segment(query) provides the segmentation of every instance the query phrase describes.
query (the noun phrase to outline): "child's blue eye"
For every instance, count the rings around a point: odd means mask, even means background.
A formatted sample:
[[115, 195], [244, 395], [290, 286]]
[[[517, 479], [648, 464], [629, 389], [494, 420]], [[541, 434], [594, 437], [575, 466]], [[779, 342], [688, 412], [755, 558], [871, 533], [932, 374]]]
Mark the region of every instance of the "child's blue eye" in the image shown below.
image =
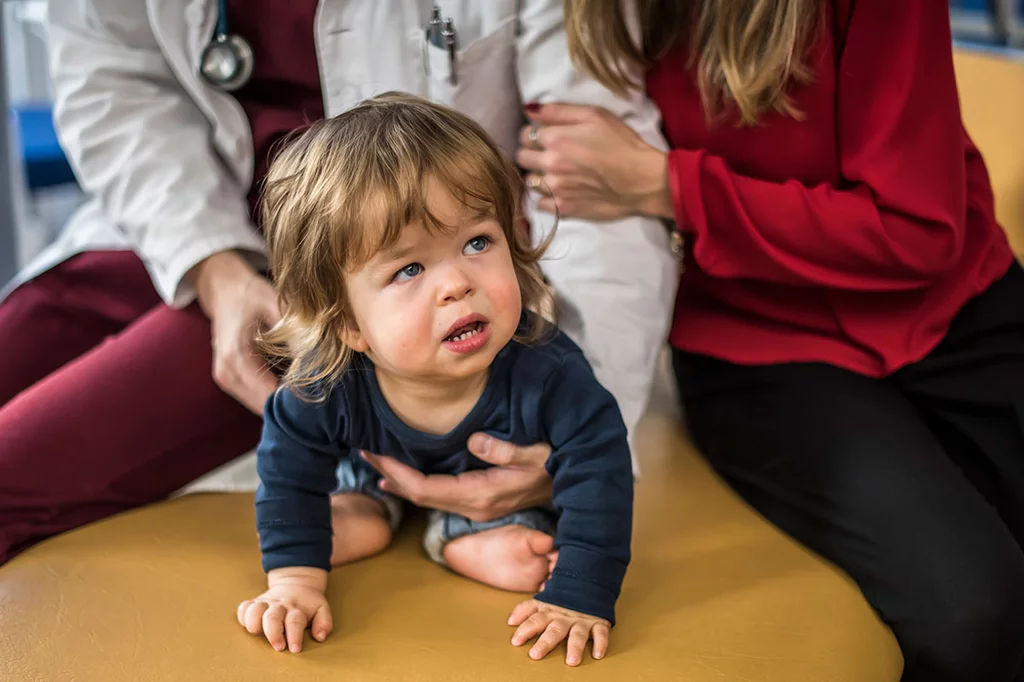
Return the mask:
[[399, 281], [407, 281], [415, 277], [422, 272], [423, 266], [418, 263], [413, 263], [404, 267], [393, 276], [392, 281], [398, 282]]
[[492, 240], [489, 237], [480, 235], [468, 241], [464, 249], [464, 253], [468, 255], [478, 254], [484, 251]]

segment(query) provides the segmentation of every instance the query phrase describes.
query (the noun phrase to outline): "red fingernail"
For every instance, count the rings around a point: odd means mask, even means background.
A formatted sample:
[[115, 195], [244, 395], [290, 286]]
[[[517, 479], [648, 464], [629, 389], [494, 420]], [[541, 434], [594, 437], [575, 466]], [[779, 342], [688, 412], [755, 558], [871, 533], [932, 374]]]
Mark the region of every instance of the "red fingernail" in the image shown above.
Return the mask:
[[540, 110], [541, 104], [534, 102], [528, 103], [524, 106], [526, 112], [535, 113]]

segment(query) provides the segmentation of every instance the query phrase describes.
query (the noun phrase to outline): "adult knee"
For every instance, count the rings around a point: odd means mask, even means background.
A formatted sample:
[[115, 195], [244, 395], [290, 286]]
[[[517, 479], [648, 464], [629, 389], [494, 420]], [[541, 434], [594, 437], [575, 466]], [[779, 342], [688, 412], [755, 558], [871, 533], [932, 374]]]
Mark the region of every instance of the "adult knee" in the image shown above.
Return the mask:
[[1015, 679], [1024, 658], [1024, 555], [1001, 565], [993, 565], [994, 559], [982, 560], [977, 556], [972, 558], [962, 557], [962, 561], [973, 563], [970, 584], [963, 580], [943, 586], [929, 595], [927, 604], [921, 604], [912, 621], [897, 629], [905, 657], [905, 682], [927, 681], [932, 682], [1010, 682]]

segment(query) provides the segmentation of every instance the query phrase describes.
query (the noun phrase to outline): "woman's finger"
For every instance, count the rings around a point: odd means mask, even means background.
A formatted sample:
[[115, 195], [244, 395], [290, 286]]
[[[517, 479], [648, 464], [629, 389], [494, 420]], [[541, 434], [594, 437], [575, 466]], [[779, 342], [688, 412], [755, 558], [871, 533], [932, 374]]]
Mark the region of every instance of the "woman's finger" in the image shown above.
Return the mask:
[[523, 149], [538, 151], [544, 149], [543, 135], [544, 137], [544, 127], [539, 124], [529, 124], [521, 127], [518, 137], [519, 147]]
[[519, 467], [537, 469], [543, 469], [551, 453], [551, 447], [545, 443], [539, 443], [528, 446], [521, 446], [497, 439], [485, 433], [479, 432], [474, 434], [468, 439], [467, 446], [473, 455], [490, 464], [501, 467]]
[[515, 157], [517, 163], [521, 168], [539, 173], [545, 171], [545, 152], [525, 147], [520, 147], [517, 151]]
[[539, 193], [541, 196], [552, 196], [553, 192], [551, 178], [533, 173], [529, 173], [526, 177], [525, 181], [528, 188]]
[[525, 621], [520, 624], [513, 636], [511, 642], [514, 646], [521, 646], [546, 629], [551, 621], [551, 616], [543, 612], [536, 612]]
[[[391, 457], [362, 452], [363, 459], [377, 470], [386, 479], [388, 492], [401, 496], [420, 506], [431, 506], [427, 497], [432, 487], [435, 494], [437, 486], [431, 486], [427, 481], [427, 476], [421, 472]], [[454, 477], [446, 476], [442, 478], [450, 481]]]
[[576, 666], [580, 664], [590, 636], [590, 627], [582, 623], [576, 623], [571, 628], [568, 635], [566, 661], [567, 665]]
[[286, 643], [284, 632], [284, 618], [288, 610], [280, 603], [271, 605], [263, 614], [262, 619], [262, 626], [265, 637], [271, 645], [277, 651], [284, 651]]
[[235, 370], [228, 379], [230, 383], [221, 387], [256, 415], [262, 415], [266, 401], [276, 388], [278, 384], [277, 379], [266, 365], [261, 356], [255, 356], [249, 353], [243, 353], [235, 365]]
[[[556, 214], [560, 212], [557, 203], [554, 198], [548, 197], [542, 197], [538, 202], [537, 206], [539, 210], [552, 214]], [[569, 215], [572, 213], [565, 212]]]
[[268, 368], [262, 355], [256, 355], [250, 344], [239, 347], [235, 342], [214, 345], [215, 359], [212, 373], [215, 382], [220, 388], [240, 402], [255, 414], [262, 415], [265, 401], [277, 386], [277, 379]]
[[237, 367], [239, 363], [238, 353], [233, 349], [233, 344], [222, 344], [214, 342], [213, 346], [214, 356], [212, 375], [216, 384], [223, 390], [232, 393], [238, 385], [238, 372]]
[[551, 651], [567, 636], [569, 628], [567, 623], [561, 619], [556, 619], [551, 621], [538, 640], [531, 649], [529, 653], [530, 658], [534, 660], [539, 660], [543, 658]]
[[[268, 325], [276, 324], [281, 317], [276, 294], [270, 281], [261, 276], [250, 279], [244, 292], [248, 313], [244, 316], [249, 317], [255, 316], [261, 318], [261, 321]], [[252, 325], [258, 320], [246, 319], [247, 325]]]
[[289, 650], [293, 653], [299, 653], [302, 648], [304, 634], [308, 621], [306, 614], [298, 608], [292, 608], [288, 610], [284, 620], [284, 624], [288, 646]]
[[390, 457], [363, 452], [363, 458], [383, 476], [381, 487], [418, 505], [461, 515], [475, 521], [488, 521], [506, 514], [515, 509], [525, 508], [550, 501], [551, 481], [544, 466], [551, 451], [548, 445], [542, 444], [521, 448], [495, 439], [483, 434], [473, 434], [467, 445], [473, 454], [496, 466], [488, 469], [465, 472], [457, 476], [443, 475], [426, 475]]
[[481, 515], [477, 511], [479, 501], [490, 499], [480, 494], [485, 472], [481, 470], [468, 472], [457, 476], [436, 474], [426, 475], [390, 457], [363, 453], [363, 458], [382, 474], [381, 489], [403, 498], [418, 506], [431, 508], [468, 517], [472, 520], [491, 520], [475, 518]]
[[594, 625], [592, 629], [593, 646], [592, 653], [593, 657], [598, 660], [604, 658], [607, 652], [609, 640], [609, 628], [607, 624], [602, 622]]
[[526, 115], [530, 120], [543, 126], [566, 125], [591, 121], [601, 116], [605, 110], [599, 107], [582, 105], [560, 104], [554, 103], [552, 104], [531, 104], [526, 107]]

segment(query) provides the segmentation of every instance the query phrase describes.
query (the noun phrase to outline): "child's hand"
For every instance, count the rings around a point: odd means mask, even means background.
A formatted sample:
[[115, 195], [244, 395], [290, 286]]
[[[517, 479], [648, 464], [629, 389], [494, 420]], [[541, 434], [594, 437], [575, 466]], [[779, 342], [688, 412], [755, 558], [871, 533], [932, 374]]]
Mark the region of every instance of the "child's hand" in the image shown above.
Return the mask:
[[533, 598], [516, 605], [508, 621], [509, 625], [518, 626], [512, 640], [513, 646], [521, 646], [538, 634], [542, 634], [528, 653], [533, 660], [541, 660], [564, 639], [568, 638], [566, 664], [576, 666], [580, 664], [588, 639], [594, 639], [592, 654], [594, 659], [602, 659], [607, 652], [610, 624], [607, 620], [545, 603]]
[[284, 651], [286, 644], [292, 653], [301, 652], [304, 633], [308, 625], [312, 624], [312, 634], [317, 641], [324, 641], [334, 627], [329, 605], [324, 594], [326, 583], [326, 571], [309, 568], [288, 568], [271, 571], [268, 575], [269, 589], [256, 598], [242, 602], [237, 609], [237, 617], [240, 624], [252, 634], [263, 634], [276, 651]]

